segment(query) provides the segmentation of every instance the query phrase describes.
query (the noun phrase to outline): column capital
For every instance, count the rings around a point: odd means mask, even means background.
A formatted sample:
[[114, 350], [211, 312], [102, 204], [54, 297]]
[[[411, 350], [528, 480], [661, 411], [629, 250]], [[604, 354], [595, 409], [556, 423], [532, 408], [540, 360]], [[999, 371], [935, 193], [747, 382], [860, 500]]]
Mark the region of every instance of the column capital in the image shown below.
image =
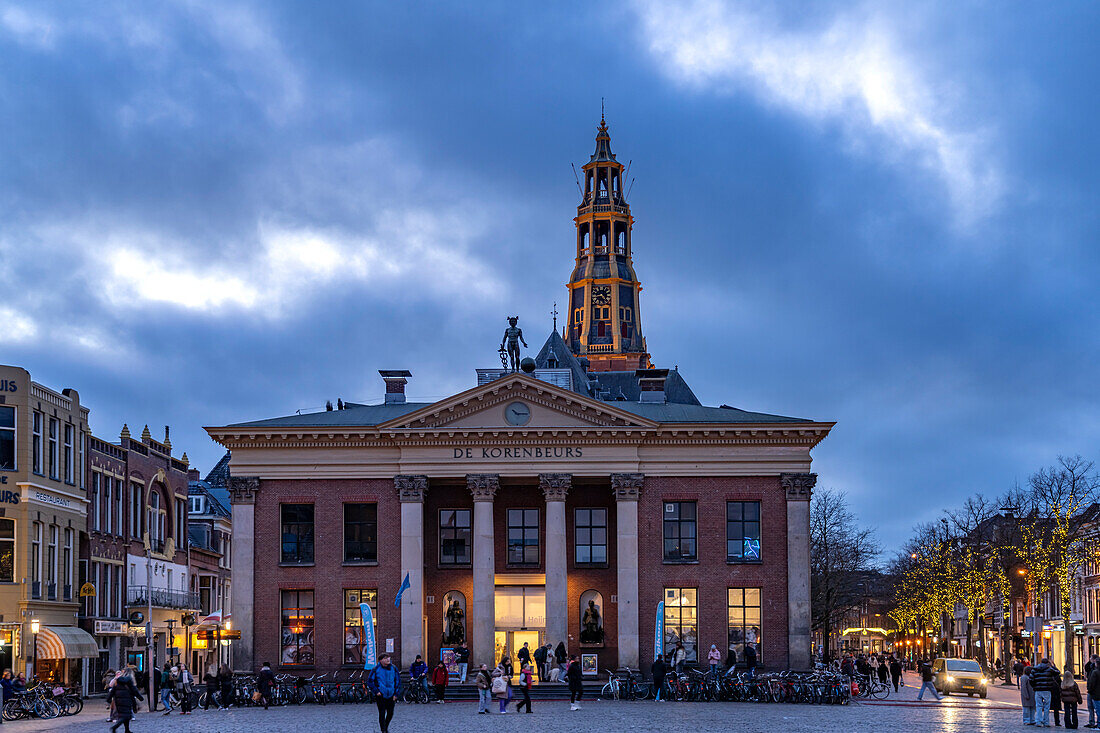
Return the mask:
[[785, 491], [787, 501], [808, 501], [811, 499], [812, 489], [816, 486], [817, 477], [817, 473], [781, 473], [780, 478], [781, 484]]
[[571, 487], [572, 479], [572, 474], [562, 473], [544, 473], [539, 475], [539, 482], [540, 488], [543, 492], [546, 501], [565, 501], [568, 492]]
[[492, 502], [500, 485], [498, 474], [466, 474], [467, 486], [471, 493], [475, 502], [481, 501], [488, 502]]
[[428, 489], [428, 485], [427, 476], [421, 475], [396, 475], [394, 478], [394, 483], [401, 502], [423, 502]]
[[611, 475], [611, 485], [614, 496], [617, 501], [638, 501], [643, 487], [645, 475], [641, 473], [616, 473]]
[[260, 481], [259, 477], [251, 476], [230, 476], [228, 486], [231, 504], [254, 504], [256, 496], [260, 489]]

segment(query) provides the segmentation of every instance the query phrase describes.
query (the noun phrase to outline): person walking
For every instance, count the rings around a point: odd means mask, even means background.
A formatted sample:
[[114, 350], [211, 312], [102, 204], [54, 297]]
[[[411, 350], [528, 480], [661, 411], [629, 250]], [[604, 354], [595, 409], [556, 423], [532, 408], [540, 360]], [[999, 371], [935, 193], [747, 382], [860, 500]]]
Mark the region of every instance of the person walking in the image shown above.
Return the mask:
[[466, 684], [468, 667], [470, 656], [470, 652], [464, 641], [462, 642], [455, 651], [455, 658], [459, 668], [459, 684]]
[[514, 673], [513, 665], [511, 657], [507, 650], [504, 650], [500, 663], [500, 667], [505, 678], [510, 682]]
[[475, 678], [475, 684], [478, 691], [479, 701], [479, 705], [478, 714], [489, 714], [489, 705], [491, 701], [491, 688], [492, 680], [485, 664], [481, 664]]
[[533, 671], [530, 663], [526, 663], [521, 666], [519, 681], [522, 698], [517, 704], [517, 713], [525, 707], [528, 714], [533, 712], [530, 694], [530, 690], [533, 680]]
[[1023, 722], [1025, 725], [1032, 726], [1036, 724], [1036, 707], [1035, 692], [1030, 683], [1030, 676], [1026, 670], [1021, 669], [1021, 673], [1018, 677], [1020, 694], [1023, 714]]
[[548, 651], [547, 647], [541, 645], [533, 652], [533, 657], [538, 678], [540, 682], [546, 681], [547, 677], [546, 667], [546, 662]]
[[379, 658], [379, 664], [373, 669], [368, 677], [368, 685], [375, 699], [378, 712], [381, 733], [388, 733], [388, 729], [393, 717], [395, 705], [401, 686], [400, 675], [395, 665], [391, 665], [391, 654], [383, 653]]
[[721, 654], [716, 645], [712, 644], [709, 652], [708, 653], [708, 660], [712, 677], [717, 678], [718, 676], [718, 666], [721, 660]]
[[1027, 670], [1030, 685], [1035, 692], [1036, 727], [1049, 727], [1049, 717], [1051, 710], [1053, 692], [1058, 692], [1060, 686], [1057, 674], [1047, 658], [1043, 658], [1040, 663]]
[[895, 693], [898, 692], [902, 676], [902, 664], [896, 657], [891, 656], [889, 664], [889, 670], [892, 680], [893, 686]]
[[444, 662], [441, 660], [433, 671], [431, 680], [434, 688], [437, 703], [441, 704], [445, 703], [445, 697], [447, 685], [449, 681], [449, 672]]
[[662, 696], [664, 681], [667, 669], [667, 666], [662, 656], [658, 655], [655, 659], [651, 667], [651, 671], [656, 702], [663, 702], [664, 700]]
[[884, 686], [888, 686], [889, 674], [888, 663], [880, 657], [876, 666], [879, 682]]
[[927, 661], [922, 661], [920, 671], [922, 683], [917, 700], [923, 700], [923, 694], [927, 688], [931, 693], [938, 701], [942, 701], [940, 696], [934, 685], [932, 670]]
[[492, 681], [491, 688], [492, 696], [499, 701], [499, 711], [502, 715], [507, 713], [507, 703], [508, 685], [502, 669], [499, 665], [492, 671], [491, 676]]
[[212, 668], [208, 670], [203, 679], [205, 684], [206, 692], [203, 707], [203, 711], [208, 711], [211, 704], [218, 708], [218, 703], [216, 699], [219, 685], [218, 678], [215, 673], [215, 669]]
[[1071, 671], [1067, 669], [1063, 674], [1061, 685], [1060, 696], [1065, 716], [1065, 729], [1078, 729], [1078, 706], [1082, 701], [1081, 693]]
[[566, 676], [569, 686], [570, 693], [571, 711], [575, 711], [580, 709], [578, 704], [583, 694], [583, 678], [580, 664], [575, 655], [571, 655], [569, 665], [566, 671]]
[[191, 695], [194, 683], [194, 678], [185, 665], [181, 664], [179, 670], [177, 685], [177, 690], [180, 700], [181, 715], [186, 715], [190, 714], [192, 708], [191, 703]]
[[114, 686], [109, 689], [107, 700], [109, 705], [113, 705], [116, 712], [116, 722], [111, 728], [112, 733], [116, 732], [119, 726], [124, 726], [125, 733], [130, 733], [129, 724], [136, 709], [136, 702], [144, 699], [134, 683], [133, 677], [128, 669], [115, 682]]
[[1096, 717], [1100, 712], [1100, 678], [1100, 658], [1093, 654], [1093, 666], [1088, 676], [1086, 683], [1086, 693], [1090, 702], [1089, 709], [1090, 717], [1089, 724], [1084, 727], [1096, 729], [1098, 725]]
[[261, 696], [264, 709], [268, 711], [272, 696], [272, 690], [275, 679], [269, 663], [265, 661], [263, 664], [257, 680], [257, 690]]
[[755, 647], [750, 644], [745, 644], [744, 650], [743, 652], [749, 679], [753, 679], [755, 676], [755, 671], [757, 664], [757, 653]]
[[529, 648], [528, 642], [524, 642], [523, 646], [517, 653], [517, 658], [520, 668], [531, 663], [532, 659], [531, 652]]

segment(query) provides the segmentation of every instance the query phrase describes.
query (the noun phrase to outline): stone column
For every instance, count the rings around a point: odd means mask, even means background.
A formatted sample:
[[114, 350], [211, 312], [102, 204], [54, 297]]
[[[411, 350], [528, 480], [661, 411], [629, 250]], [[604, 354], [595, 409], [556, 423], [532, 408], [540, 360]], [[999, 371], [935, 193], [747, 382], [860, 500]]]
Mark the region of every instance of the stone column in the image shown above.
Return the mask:
[[427, 488], [427, 477], [420, 475], [396, 475], [394, 480], [401, 506], [400, 532], [401, 538], [401, 583], [407, 571], [411, 585], [402, 595], [400, 611], [400, 652], [401, 668], [406, 669], [412, 664], [417, 654], [427, 655], [423, 637], [424, 596], [423, 578], [424, 566], [424, 538], [423, 503]]
[[568, 647], [568, 598], [566, 520], [565, 502], [572, 478], [571, 474], [539, 474], [539, 480], [546, 502], [545, 545], [545, 605], [546, 621], [545, 626], [546, 640], [556, 646], [559, 641], [565, 641]]
[[[255, 568], [255, 504], [260, 487], [259, 477], [233, 476], [228, 480], [233, 517], [233, 540], [231, 550], [231, 563], [233, 570], [233, 581], [231, 587], [233, 624], [235, 629], [240, 631], [240, 640], [233, 645], [233, 671], [252, 673], [258, 670], [255, 661], [255, 636], [254, 632], [255, 596], [254, 580]], [[269, 621], [278, 624], [277, 616], [272, 616]], [[273, 613], [280, 613], [277, 607]]]
[[495, 665], [494, 654], [495, 608], [495, 560], [493, 500], [499, 487], [499, 476], [495, 474], [468, 474], [467, 485], [472, 494], [474, 503], [472, 556], [473, 592], [472, 614], [468, 617], [468, 635], [470, 639], [471, 663], [476, 666], [485, 663], [491, 670]]
[[612, 489], [616, 500], [616, 528], [617, 586], [617, 618], [619, 666], [638, 669], [640, 665], [639, 643], [638, 503], [644, 482], [644, 474], [611, 474]]
[[787, 505], [788, 610], [788, 668], [796, 670], [812, 669], [811, 658], [810, 551], [810, 514], [809, 507], [812, 490], [816, 483], [817, 475], [812, 473], [782, 473], [779, 478], [786, 493]]

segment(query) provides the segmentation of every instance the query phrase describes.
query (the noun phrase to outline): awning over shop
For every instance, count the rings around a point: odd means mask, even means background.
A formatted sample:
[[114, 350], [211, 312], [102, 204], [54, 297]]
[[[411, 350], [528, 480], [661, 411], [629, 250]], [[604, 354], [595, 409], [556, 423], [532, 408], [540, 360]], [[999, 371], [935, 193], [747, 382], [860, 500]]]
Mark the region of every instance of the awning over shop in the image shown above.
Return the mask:
[[70, 626], [42, 626], [37, 636], [38, 652], [38, 659], [67, 659], [94, 658], [99, 656], [98, 645], [92, 636], [82, 629]]

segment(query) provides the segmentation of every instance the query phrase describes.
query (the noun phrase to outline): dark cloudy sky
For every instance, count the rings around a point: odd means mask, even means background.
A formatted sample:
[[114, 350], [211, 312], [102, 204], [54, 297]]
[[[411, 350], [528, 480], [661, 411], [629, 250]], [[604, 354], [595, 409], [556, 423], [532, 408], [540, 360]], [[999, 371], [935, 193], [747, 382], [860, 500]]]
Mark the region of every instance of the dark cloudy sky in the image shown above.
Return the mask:
[[380, 368], [409, 368], [413, 399], [438, 398], [473, 385], [475, 367], [493, 365], [505, 314], [518, 313], [532, 346], [543, 342], [572, 264], [576, 189], [569, 166], [590, 154], [602, 96], [619, 159], [632, 160], [635, 264], [644, 285], [642, 323], [656, 364], [678, 366], [704, 402], [839, 422], [814, 455], [820, 485], [848, 490], [859, 513], [889, 544], [972, 491], [998, 492], [1064, 453], [1098, 457], [1098, 410], [1098, 55], [1100, 8], [1094, 3], [814, 3], [530, 3], [320, 2], [17, 3], [0, 2], [0, 362], [24, 365], [39, 382], [79, 388], [99, 435], [172, 424], [174, 445], [205, 471], [221, 454], [200, 427], [316, 409], [328, 399], [381, 400]]

